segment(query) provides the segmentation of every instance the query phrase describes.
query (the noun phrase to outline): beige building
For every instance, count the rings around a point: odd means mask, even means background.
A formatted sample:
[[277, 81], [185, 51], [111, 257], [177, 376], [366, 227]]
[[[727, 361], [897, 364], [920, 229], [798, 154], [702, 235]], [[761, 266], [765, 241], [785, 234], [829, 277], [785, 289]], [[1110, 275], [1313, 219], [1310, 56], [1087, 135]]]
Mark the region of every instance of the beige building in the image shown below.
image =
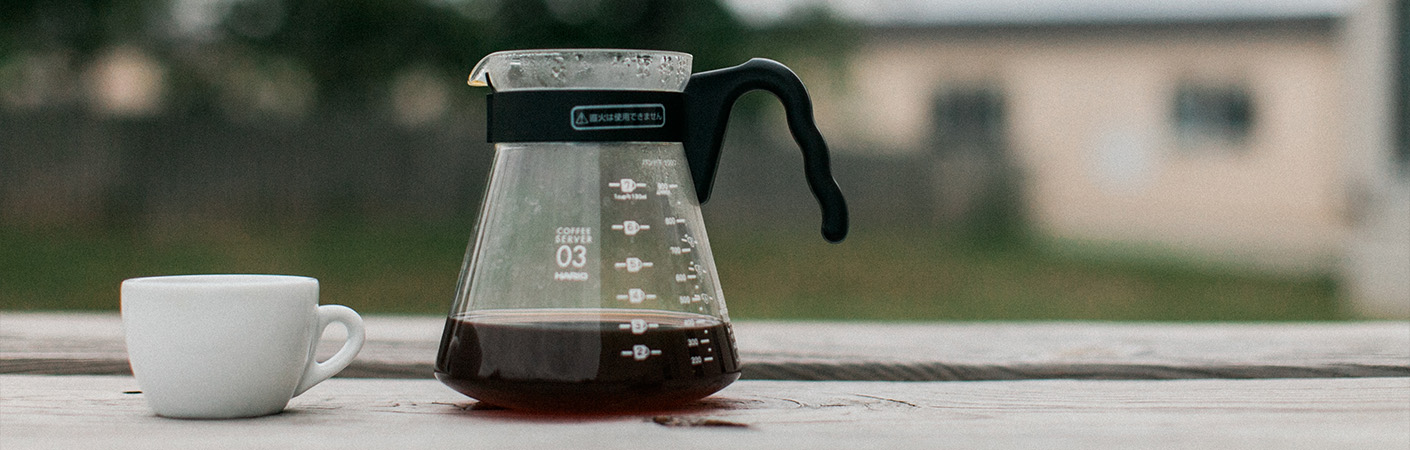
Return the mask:
[[[964, 91], [989, 92], [1002, 104], [999, 120], [1007, 152], [1023, 177], [1030, 215], [1045, 231], [1068, 238], [1156, 243], [1284, 266], [1327, 267], [1343, 239], [1347, 197], [1339, 188], [1343, 178], [1342, 127], [1338, 124], [1340, 91], [1337, 55], [1329, 26], [1298, 22], [1220, 27], [1199, 25], [1090, 28], [1019, 29], [1002, 35], [979, 30], [900, 30], [881, 33], [861, 48], [852, 64], [854, 84], [843, 102], [854, 106], [829, 129], [846, 130], [841, 147], [926, 150], [938, 125], [933, 113], [948, 96], [966, 96]], [[1195, 115], [1189, 118], [1178, 110], [1185, 101], [1213, 103]]]
[[[846, 83], [818, 88], [820, 119], [839, 147], [923, 160], [936, 166], [938, 195], [985, 185], [985, 172], [1017, 172], [1025, 212], [1044, 233], [1062, 240], [1104, 243], [1134, 251], [1156, 251], [1268, 270], [1343, 274], [1353, 296], [1381, 298], [1361, 309], [1371, 315], [1410, 315], [1410, 226], [1404, 162], [1397, 162], [1392, 137], [1394, 5], [1405, 0], [1315, 0], [1200, 2], [1152, 2], [1116, 0], [870, 1], [825, 2], [869, 28], [850, 61]], [[964, 210], [963, 199], [947, 199], [942, 207]]]

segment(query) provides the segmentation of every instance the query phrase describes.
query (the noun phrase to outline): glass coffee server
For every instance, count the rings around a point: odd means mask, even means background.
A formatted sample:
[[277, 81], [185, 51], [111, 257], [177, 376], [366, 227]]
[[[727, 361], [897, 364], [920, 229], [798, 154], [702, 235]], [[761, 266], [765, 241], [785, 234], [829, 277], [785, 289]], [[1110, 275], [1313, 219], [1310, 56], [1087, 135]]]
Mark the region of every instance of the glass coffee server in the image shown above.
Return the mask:
[[492, 405], [515, 409], [562, 412], [658, 409], [702, 398], [725, 387], [740, 377], [740, 364], [699, 205], [708, 198], [730, 107], [741, 94], [759, 88], [773, 93], [784, 103], [790, 128], [804, 153], [807, 179], [822, 209], [824, 237], [839, 242], [847, 231], [846, 206], [830, 172], [826, 147], [813, 122], [810, 102], [799, 78], [778, 62], [756, 59], [739, 66], [691, 75], [691, 55], [673, 52], [629, 50], [528, 50], [493, 53], [473, 68], [470, 85], [490, 87], [487, 136], [496, 145], [493, 167], [478, 223], [468, 249], [436, 363], [436, 378], [458, 391]]

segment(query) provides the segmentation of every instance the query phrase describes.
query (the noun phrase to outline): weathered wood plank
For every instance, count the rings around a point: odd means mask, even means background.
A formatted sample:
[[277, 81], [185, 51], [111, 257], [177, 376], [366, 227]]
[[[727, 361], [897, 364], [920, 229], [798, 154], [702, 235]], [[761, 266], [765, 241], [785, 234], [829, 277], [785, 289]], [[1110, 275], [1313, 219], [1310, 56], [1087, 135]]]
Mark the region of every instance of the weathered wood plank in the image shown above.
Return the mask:
[[1056, 380], [952, 383], [742, 381], [688, 408], [644, 414], [583, 417], [549, 417], [468, 407], [475, 403], [432, 380], [333, 379], [294, 399], [286, 413], [257, 419], [225, 421], [184, 421], [153, 417], [145, 404], [132, 377], [0, 375], [0, 440], [5, 448], [212, 448], [555, 448], [591, 445], [616, 448], [873, 448], [881, 444], [906, 448], [1229, 448], [1252, 449], [1317, 448], [1410, 448], [1410, 378], [1239, 380], [1102, 381]]
[[[743, 322], [734, 324], [747, 379], [922, 381], [931, 380], [1099, 379], [1262, 378], [1410, 376], [1410, 322], [1231, 324], [1170, 324], [1069, 322], [1053, 323], [923, 323]], [[0, 313], [0, 373], [127, 374], [120, 319], [116, 314]], [[367, 318], [368, 345], [342, 377], [429, 378], [444, 319], [440, 317], [371, 316]], [[334, 345], [330, 343], [322, 352], [331, 355]]]

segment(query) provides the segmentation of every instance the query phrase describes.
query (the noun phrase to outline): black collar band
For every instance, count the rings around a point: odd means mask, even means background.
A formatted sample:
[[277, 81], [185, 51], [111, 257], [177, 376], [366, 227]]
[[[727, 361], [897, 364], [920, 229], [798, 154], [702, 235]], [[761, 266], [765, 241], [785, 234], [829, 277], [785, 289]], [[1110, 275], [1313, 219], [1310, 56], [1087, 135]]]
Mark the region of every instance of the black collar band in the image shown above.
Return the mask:
[[686, 118], [683, 93], [673, 92], [615, 90], [575, 90], [545, 89], [491, 93], [487, 99], [487, 141], [495, 142], [680, 142], [684, 140]]

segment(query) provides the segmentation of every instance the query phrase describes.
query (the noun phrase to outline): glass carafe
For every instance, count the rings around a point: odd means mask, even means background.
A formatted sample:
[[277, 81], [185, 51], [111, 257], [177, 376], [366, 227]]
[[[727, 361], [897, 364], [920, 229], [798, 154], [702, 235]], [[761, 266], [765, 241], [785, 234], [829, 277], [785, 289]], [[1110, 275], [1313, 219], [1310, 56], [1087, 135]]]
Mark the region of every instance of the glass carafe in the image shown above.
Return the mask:
[[436, 364], [436, 377], [454, 389], [489, 404], [516, 409], [559, 411], [656, 409], [700, 398], [722, 389], [740, 376], [739, 362], [700, 207], [709, 190], [730, 105], [741, 93], [758, 88], [774, 91], [784, 101], [790, 116], [807, 115], [793, 128], [813, 140], [799, 140], [808, 158], [809, 180], [824, 209], [824, 235], [838, 241], [846, 232], [845, 206], [828, 170], [826, 150], [813, 124], [806, 93], [791, 71], [772, 61], [755, 60], [743, 66], [691, 76], [691, 56], [683, 53], [627, 50], [534, 50], [495, 53], [484, 58], [473, 71], [470, 84], [490, 87], [488, 128], [496, 153], [478, 224], [469, 246]]

